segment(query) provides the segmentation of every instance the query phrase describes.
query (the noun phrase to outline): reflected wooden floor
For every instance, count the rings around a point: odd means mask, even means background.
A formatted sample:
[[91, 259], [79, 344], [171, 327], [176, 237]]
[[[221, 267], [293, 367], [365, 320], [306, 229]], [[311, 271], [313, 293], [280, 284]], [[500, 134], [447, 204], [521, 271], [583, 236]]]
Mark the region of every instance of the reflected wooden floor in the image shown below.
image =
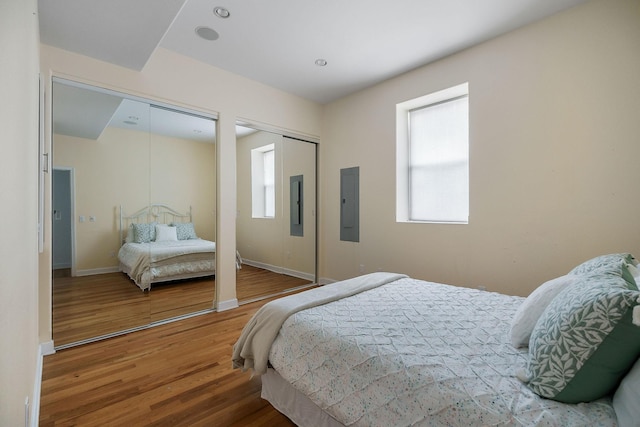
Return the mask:
[[[143, 326], [155, 322], [211, 308], [215, 293], [215, 279], [211, 277], [158, 284], [154, 284], [150, 292], [143, 292], [123, 273], [110, 273], [97, 275], [77, 277], [70, 277], [54, 273], [53, 282], [53, 337], [55, 346], [60, 346]], [[237, 297], [240, 302], [253, 301], [272, 295], [280, 294], [292, 288], [310, 284], [312, 282], [250, 266], [245, 265], [237, 273]]]
[[40, 427], [63, 426], [215, 426], [220, 427], [235, 426], [262, 427], [295, 425], [260, 397], [260, 377], [251, 378], [249, 373], [231, 369], [231, 349], [247, 321], [267, 301], [250, 303], [229, 311], [201, 315], [97, 342], [63, 350], [44, 358], [41, 394]]
[[53, 309], [52, 313], [53, 337], [56, 346], [64, 345], [96, 336], [100, 336], [127, 329], [138, 327], [149, 323], [150, 314], [149, 295], [130, 282], [123, 273], [110, 273], [106, 274], [78, 277], [53, 277]]
[[301, 286], [312, 285], [311, 281], [273, 272], [248, 265], [243, 265], [242, 269], [237, 272], [236, 279], [236, 290], [237, 298], [240, 303], [251, 302], [269, 296], [276, 295]]

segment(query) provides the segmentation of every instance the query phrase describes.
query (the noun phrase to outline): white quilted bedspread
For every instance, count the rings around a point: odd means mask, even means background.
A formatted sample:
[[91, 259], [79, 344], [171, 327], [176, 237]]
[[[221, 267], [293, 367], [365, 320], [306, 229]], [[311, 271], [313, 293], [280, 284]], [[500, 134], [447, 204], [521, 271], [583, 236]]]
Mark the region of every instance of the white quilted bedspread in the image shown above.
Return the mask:
[[515, 377], [516, 370], [525, 366], [528, 351], [515, 349], [510, 345], [508, 333], [510, 322], [522, 298], [406, 278], [338, 301], [295, 313], [284, 323], [269, 355], [270, 362], [280, 375], [336, 419], [346, 425], [395, 427], [404, 426], [616, 426], [616, 418], [609, 399], [578, 405], [564, 404], [538, 397]]

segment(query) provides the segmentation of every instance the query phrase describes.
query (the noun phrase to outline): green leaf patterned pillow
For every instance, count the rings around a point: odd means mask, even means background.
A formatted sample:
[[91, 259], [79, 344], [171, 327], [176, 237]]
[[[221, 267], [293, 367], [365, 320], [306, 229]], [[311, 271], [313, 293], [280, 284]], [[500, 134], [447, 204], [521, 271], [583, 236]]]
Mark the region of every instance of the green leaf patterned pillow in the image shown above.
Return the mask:
[[544, 397], [567, 403], [589, 402], [613, 392], [623, 377], [640, 355], [640, 309], [636, 311], [635, 324], [633, 312], [639, 301], [640, 292], [633, 289], [620, 277], [610, 274], [585, 276], [578, 283], [574, 283], [558, 294], [543, 313], [533, 330], [529, 344], [530, 359], [527, 369], [528, 385], [536, 393]]

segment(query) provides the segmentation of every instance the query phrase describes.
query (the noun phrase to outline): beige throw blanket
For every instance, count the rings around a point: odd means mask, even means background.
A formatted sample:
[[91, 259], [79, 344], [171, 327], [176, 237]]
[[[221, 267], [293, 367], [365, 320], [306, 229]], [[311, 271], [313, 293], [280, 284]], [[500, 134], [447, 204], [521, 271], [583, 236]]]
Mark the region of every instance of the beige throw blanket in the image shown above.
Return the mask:
[[278, 299], [264, 305], [250, 320], [245, 326], [233, 349], [233, 368], [241, 368], [242, 370], [253, 369], [254, 373], [262, 375], [266, 372], [269, 353], [272, 344], [285, 320], [291, 315], [299, 311], [324, 304], [374, 288], [408, 276], [401, 274], [378, 272], [334, 283]]

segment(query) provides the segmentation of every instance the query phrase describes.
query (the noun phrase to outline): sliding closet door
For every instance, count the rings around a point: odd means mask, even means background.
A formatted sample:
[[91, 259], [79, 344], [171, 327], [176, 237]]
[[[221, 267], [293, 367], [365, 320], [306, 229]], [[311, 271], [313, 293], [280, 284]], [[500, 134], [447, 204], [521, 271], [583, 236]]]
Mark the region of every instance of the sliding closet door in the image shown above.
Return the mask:
[[[164, 205], [191, 217], [177, 218], [176, 222], [192, 222], [197, 238], [216, 243], [216, 156], [215, 123], [212, 119], [162, 107], [151, 106], [150, 127], [151, 144], [150, 155], [150, 203]], [[212, 273], [201, 277], [184, 279], [153, 284], [150, 292], [150, 314], [152, 323], [213, 308], [215, 296], [215, 278]], [[198, 274], [199, 261], [177, 267], [176, 274]], [[174, 221], [171, 219], [157, 218], [159, 222]], [[215, 267], [215, 257], [212, 253], [210, 261]]]
[[[118, 252], [121, 246], [119, 224], [119, 205], [132, 209], [149, 201], [149, 157], [150, 141], [148, 129], [149, 105], [142, 102], [129, 101], [117, 94], [90, 88], [64, 81], [54, 81], [53, 86], [53, 167], [67, 172], [72, 179], [64, 181], [71, 202], [60, 208], [73, 212], [53, 212], [52, 222], [60, 221], [69, 214], [72, 224], [66, 236], [54, 235], [53, 248], [58, 238], [71, 242], [72, 268], [53, 269], [53, 339], [56, 347], [147, 325], [150, 320], [148, 296], [128, 280], [118, 269]], [[54, 192], [53, 205], [58, 205]]]
[[282, 167], [283, 213], [285, 217], [283, 234], [283, 266], [285, 271], [296, 272], [298, 276], [309, 278], [315, 280], [316, 258], [316, 155], [316, 144], [285, 137], [282, 139]]
[[[143, 290], [145, 280], [154, 280], [155, 270], [144, 278], [131, 271], [127, 274], [120, 257], [124, 243], [136, 239], [130, 232], [132, 223], [172, 222], [172, 218], [160, 218], [152, 206], [160, 203], [184, 215], [178, 220], [193, 223], [197, 237], [216, 242], [216, 162], [215, 123], [213, 119], [169, 108], [153, 106], [151, 102], [132, 96], [61, 79], [53, 79], [53, 167], [66, 173], [53, 186], [65, 185], [61, 194], [70, 195], [71, 203], [65, 203], [65, 212], [53, 212], [52, 221], [71, 215], [71, 230], [63, 236], [53, 235], [55, 249], [57, 238], [71, 242], [71, 269], [66, 262], [53, 266], [53, 335], [55, 348], [61, 348], [146, 327], [192, 313], [213, 309], [215, 294], [215, 259], [210, 260], [211, 270], [206, 277], [151, 284], [151, 290]], [[140, 210], [146, 213], [133, 218]], [[132, 276], [143, 285], [138, 287]], [[130, 252], [129, 263], [134, 263]]]
[[237, 227], [236, 232], [237, 248], [244, 262], [243, 268], [236, 273], [237, 298], [241, 304], [285, 292], [292, 289], [311, 285], [316, 282], [316, 144], [287, 137], [281, 134], [237, 125]]

